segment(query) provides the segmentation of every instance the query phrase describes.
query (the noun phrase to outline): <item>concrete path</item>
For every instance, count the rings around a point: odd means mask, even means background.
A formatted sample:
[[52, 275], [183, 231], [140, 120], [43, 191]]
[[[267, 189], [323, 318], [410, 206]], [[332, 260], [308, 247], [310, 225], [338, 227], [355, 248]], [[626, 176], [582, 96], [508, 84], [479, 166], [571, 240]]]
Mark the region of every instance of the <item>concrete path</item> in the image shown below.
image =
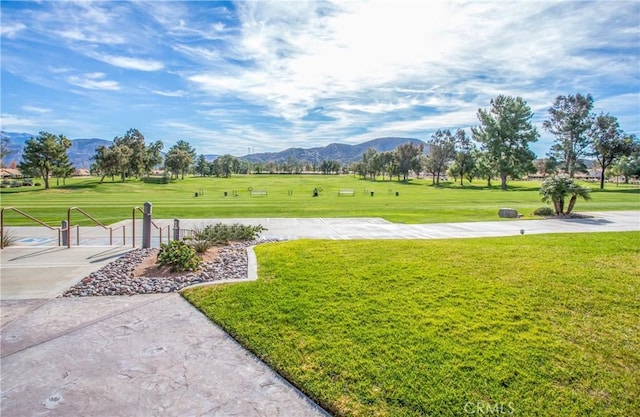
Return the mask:
[[100, 297], [44, 300], [2, 301], [2, 397], [1, 416], [321, 416], [325, 413], [307, 399], [263, 363], [250, 354], [176, 293], [170, 294], [123, 297]]
[[[426, 224], [400, 224], [392, 223], [380, 218], [248, 218], [226, 219], [180, 219], [181, 229], [191, 229], [213, 223], [256, 225], [262, 225], [268, 229], [260, 235], [266, 238], [298, 239], [302, 238], [335, 239], [422, 239], [487, 237], [517, 235], [523, 230], [527, 234], [593, 232], [640, 230], [640, 211], [613, 211], [609, 212], [586, 212], [580, 213], [593, 217], [582, 219], [509, 220], [481, 222]], [[57, 246], [57, 234], [43, 227], [9, 227], [10, 232], [16, 237], [18, 246]], [[79, 235], [80, 246], [93, 245], [109, 245], [110, 240], [109, 233], [102, 228], [82, 227], [77, 235], [72, 233], [72, 246], [77, 246]], [[119, 231], [111, 237], [114, 245], [132, 245], [132, 220], [126, 220], [111, 226]], [[173, 219], [154, 219], [155, 223], [163, 230], [161, 235], [159, 229], [152, 232], [152, 246], [159, 246], [160, 236], [165, 243], [172, 232]], [[140, 223], [136, 227], [136, 246], [141, 247]], [[122, 226], [126, 235], [122, 238]]]
[[[105, 245], [104, 230], [82, 229], [82, 247], [57, 248], [57, 237], [51, 237], [51, 231], [35, 228], [10, 228], [20, 244], [0, 250], [1, 272], [1, 416], [69, 416], [73, 415], [116, 416], [315, 416], [326, 414], [227, 335], [177, 294], [122, 297], [54, 298], [62, 291], [105, 264], [129, 250], [132, 246], [84, 246], [88, 244]], [[260, 224], [268, 228], [263, 237], [287, 238], [358, 239], [422, 239], [503, 236], [525, 234], [640, 230], [640, 211], [592, 213], [593, 218], [577, 220], [506, 221], [415, 225], [392, 224], [381, 219], [213, 219], [206, 222]], [[182, 220], [182, 228], [202, 225], [204, 220]], [[155, 220], [170, 225], [173, 220]]]

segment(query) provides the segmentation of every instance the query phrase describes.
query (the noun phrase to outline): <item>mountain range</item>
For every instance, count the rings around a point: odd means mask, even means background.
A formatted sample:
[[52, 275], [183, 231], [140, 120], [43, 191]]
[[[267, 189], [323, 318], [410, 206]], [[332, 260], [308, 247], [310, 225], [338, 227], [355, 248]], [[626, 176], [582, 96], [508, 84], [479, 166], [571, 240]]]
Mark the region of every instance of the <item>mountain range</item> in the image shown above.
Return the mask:
[[[342, 164], [346, 164], [360, 160], [363, 154], [367, 149], [372, 148], [378, 152], [385, 152], [395, 150], [399, 145], [410, 143], [418, 145], [422, 144], [428, 154], [428, 145], [420, 139], [396, 137], [384, 137], [371, 140], [360, 144], [352, 145], [333, 143], [323, 147], [306, 148], [291, 148], [278, 152], [248, 154], [238, 158], [249, 161], [253, 163], [274, 161], [275, 162], [284, 162], [292, 158], [301, 161], [307, 161], [313, 163], [320, 163], [325, 160], [335, 160]], [[69, 148], [68, 153], [70, 160], [76, 168], [89, 168], [92, 162], [91, 158], [95, 155], [95, 149], [99, 146], [110, 146], [113, 141], [95, 138], [82, 139], [72, 139], [73, 145]], [[8, 166], [13, 162], [18, 163], [21, 158], [25, 142], [32, 137], [38, 136], [32, 134], [7, 132], [1, 131], [0, 136], [9, 138], [7, 148], [9, 152], [5, 162]], [[206, 159], [210, 161], [215, 159], [218, 155], [205, 155]]]

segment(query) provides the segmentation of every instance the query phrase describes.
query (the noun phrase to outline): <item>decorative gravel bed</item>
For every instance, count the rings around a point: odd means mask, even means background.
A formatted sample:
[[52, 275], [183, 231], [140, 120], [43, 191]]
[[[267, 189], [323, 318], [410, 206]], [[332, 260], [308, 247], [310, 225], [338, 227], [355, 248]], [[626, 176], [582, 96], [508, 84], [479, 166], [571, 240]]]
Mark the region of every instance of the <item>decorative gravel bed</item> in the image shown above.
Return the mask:
[[188, 286], [201, 283], [234, 279], [248, 279], [248, 268], [247, 247], [266, 242], [266, 240], [254, 241], [235, 243], [219, 248], [218, 254], [211, 262], [203, 262], [197, 272], [189, 272], [182, 274], [156, 277], [140, 276], [135, 276], [134, 272], [137, 266], [151, 256], [155, 258], [159, 249], [135, 249], [89, 275], [80, 282], [67, 290], [60, 296], [65, 297], [104, 296], [146, 294], [176, 292]]

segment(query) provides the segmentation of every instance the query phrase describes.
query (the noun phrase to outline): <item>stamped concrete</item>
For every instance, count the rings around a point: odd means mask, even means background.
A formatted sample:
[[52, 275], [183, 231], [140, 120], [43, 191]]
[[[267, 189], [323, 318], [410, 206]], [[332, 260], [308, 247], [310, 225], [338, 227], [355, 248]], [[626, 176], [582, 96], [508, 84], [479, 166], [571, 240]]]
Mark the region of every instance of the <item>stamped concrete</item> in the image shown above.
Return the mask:
[[15, 416], [320, 416], [326, 414], [260, 361], [241, 347], [218, 327], [213, 325], [178, 294], [124, 297], [103, 297], [2, 302], [2, 416]]

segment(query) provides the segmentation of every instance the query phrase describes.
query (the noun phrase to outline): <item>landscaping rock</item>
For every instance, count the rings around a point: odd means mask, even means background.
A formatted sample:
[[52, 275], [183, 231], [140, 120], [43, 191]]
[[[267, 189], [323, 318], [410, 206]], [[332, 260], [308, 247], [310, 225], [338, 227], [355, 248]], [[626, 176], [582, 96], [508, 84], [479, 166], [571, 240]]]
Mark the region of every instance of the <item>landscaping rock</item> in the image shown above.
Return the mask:
[[500, 218], [518, 218], [518, 214], [517, 210], [510, 208], [500, 208], [498, 214]]
[[212, 262], [203, 262], [198, 273], [188, 272], [183, 275], [168, 277], [135, 277], [134, 272], [137, 266], [148, 257], [157, 255], [158, 249], [136, 249], [131, 251], [84, 278], [80, 282], [63, 293], [61, 297], [107, 296], [161, 293], [176, 292], [188, 286], [200, 283], [233, 279], [248, 279], [248, 263], [247, 250], [249, 246], [276, 240], [272, 239], [237, 243], [221, 247], [218, 255]]

